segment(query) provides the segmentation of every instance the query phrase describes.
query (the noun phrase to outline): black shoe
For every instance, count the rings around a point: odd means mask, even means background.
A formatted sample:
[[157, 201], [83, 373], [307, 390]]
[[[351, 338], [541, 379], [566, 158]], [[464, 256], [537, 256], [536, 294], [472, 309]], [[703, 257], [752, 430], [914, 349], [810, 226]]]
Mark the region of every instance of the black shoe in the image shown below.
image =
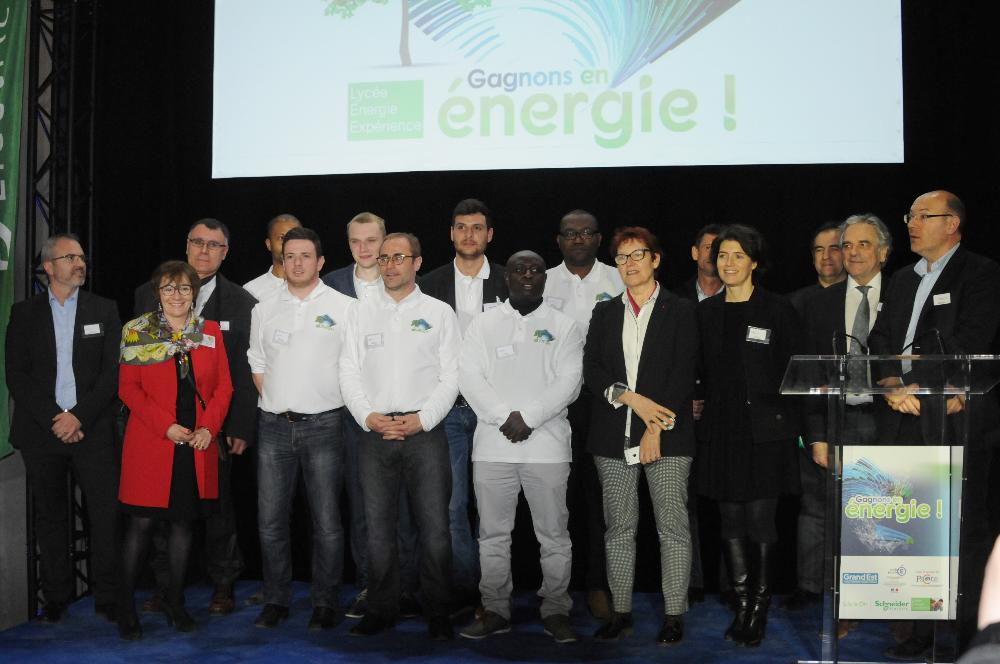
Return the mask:
[[703, 588], [695, 587], [690, 587], [688, 590], [688, 598], [689, 604], [694, 604], [703, 602], [705, 597], [705, 593]]
[[372, 636], [389, 628], [393, 625], [393, 621], [367, 611], [364, 616], [354, 627], [349, 630], [349, 634], [355, 636]]
[[254, 623], [256, 627], [271, 629], [276, 627], [287, 619], [289, 614], [289, 608], [270, 603], [266, 603]]
[[399, 605], [399, 616], [405, 619], [418, 618], [422, 613], [421, 606], [413, 594], [409, 593], [403, 593], [400, 598]]
[[914, 661], [924, 659], [925, 655], [930, 652], [932, 644], [930, 639], [923, 637], [919, 637], [913, 636], [898, 644], [891, 646], [884, 651], [884, 656], [890, 659], [900, 661]]
[[683, 637], [683, 624], [681, 616], [676, 616], [666, 615], [663, 624], [656, 641], [658, 645], [672, 645], [681, 641]]
[[819, 603], [822, 598], [821, 594], [798, 588], [783, 604], [784, 609], [790, 611], [800, 611], [815, 605]]
[[599, 628], [594, 635], [594, 639], [604, 641], [619, 640], [632, 634], [633, 630], [633, 620], [631, 612], [625, 613], [614, 612], [610, 620]]
[[362, 618], [366, 614], [368, 605], [367, 596], [367, 588], [361, 590], [355, 598], [348, 609], [345, 614], [347, 618]]
[[39, 618], [41, 622], [49, 624], [56, 624], [61, 622], [67, 611], [67, 605], [63, 603], [53, 602], [45, 603]]
[[167, 619], [167, 623], [172, 626], [179, 632], [191, 632], [197, 630], [197, 624], [180, 602], [173, 602], [166, 601], [163, 606]]
[[447, 616], [431, 616], [428, 621], [428, 634], [431, 639], [441, 641], [452, 640], [454, 636], [452, 625]]
[[117, 623], [119, 635], [121, 639], [129, 641], [134, 641], [142, 638], [142, 630], [136, 613], [133, 608], [131, 611], [122, 610], [117, 612]]
[[338, 622], [336, 610], [331, 607], [315, 607], [308, 625], [308, 630], [327, 630], [332, 629], [336, 626]]
[[114, 602], [95, 603], [95, 614], [102, 617], [109, 622], [116, 623], [117, 611], [117, 604]]

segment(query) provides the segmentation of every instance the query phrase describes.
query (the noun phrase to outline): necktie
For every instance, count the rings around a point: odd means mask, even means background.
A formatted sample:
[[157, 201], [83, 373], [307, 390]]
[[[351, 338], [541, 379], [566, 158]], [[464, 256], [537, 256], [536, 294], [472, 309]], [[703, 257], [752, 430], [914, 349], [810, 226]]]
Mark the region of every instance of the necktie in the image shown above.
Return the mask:
[[861, 292], [861, 302], [856, 313], [851, 333], [852, 337], [849, 354], [861, 354], [861, 345], [867, 346], [867, 341], [870, 325], [870, 307], [868, 297], [868, 292], [872, 286], [859, 286], [855, 287]]

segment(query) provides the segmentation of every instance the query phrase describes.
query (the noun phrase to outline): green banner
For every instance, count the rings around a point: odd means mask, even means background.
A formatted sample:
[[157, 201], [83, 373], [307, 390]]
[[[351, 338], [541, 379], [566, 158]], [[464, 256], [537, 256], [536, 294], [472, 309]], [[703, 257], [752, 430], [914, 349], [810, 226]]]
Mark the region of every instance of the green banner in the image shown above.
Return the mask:
[[9, 439], [9, 396], [6, 383], [4, 350], [6, 341], [6, 331], [14, 294], [14, 240], [17, 216], [24, 62], [28, 3], [23, 0], [0, 0], [0, 459], [12, 452]]

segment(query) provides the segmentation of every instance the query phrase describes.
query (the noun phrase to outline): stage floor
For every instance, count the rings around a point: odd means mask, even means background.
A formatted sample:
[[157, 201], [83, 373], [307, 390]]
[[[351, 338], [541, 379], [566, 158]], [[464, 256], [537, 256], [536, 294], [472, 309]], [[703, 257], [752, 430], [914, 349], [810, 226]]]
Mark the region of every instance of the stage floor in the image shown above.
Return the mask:
[[[712, 596], [693, 606], [686, 617], [684, 642], [666, 649], [653, 643], [660, 626], [661, 599], [655, 594], [637, 594], [634, 599], [635, 633], [624, 641], [610, 643], [594, 642], [590, 637], [600, 624], [588, 615], [582, 595], [574, 594], [573, 626], [583, 638], [578, 643], [558, 645], [543, 633], [537, 612], [538, 598], [529, 592], [516, 593], [512, 632], [474, 642], [457, 636], [453, 642], [433, 642], [426, 635], [425, 624], [419, 620], [402, 621], [392, 630], [374, 637], [350, 637], [347, 632], [356, 621], [347, 618], [331, 632], [309, 632], [306, 627], [311, 611], [306, 583], [296, 583], [291, 615], [285, 623], [272, 631], [253, 627], [258, 608], [245, 606], [244, 600], [258, 588], [258, 582], [244, 581], [237, 586], [237, 611], [226, 617], [209, 617], [207, 607], [211, 589], [203, 585], [188, 588], [187, 604], [200, 629], [193, 634], [176, 633], [160, 614], [140, 614], [145, 638], [134, 643], [120, 641], [115, 626], [94, 615], [92, 599], [86, 598], [72, 605], [66, 618], [58, 626], [33, 622], [0, 633], [0, 661], [61, 663], [154, 662], [197, 661], [201, 664], [240, 662], [378, 662], [405, 661], [420, 664], [435, 662], [638, 662], [661, 661], [692, 662], [790, 662], [819, 659], [819, 616], [785, 612], [778, 597], [769, 615], [767, 638], [759, 648], [738, 647], [721, 637], [732, 615]], [[873, 659], [891, 642], [886, 623], [865, 623], [841, 642], [841, 659]], [[350, 587], [342, 594], [341, 604], [346, 607], [354, 592]], [[460, 626], [464, 626], [470, 617], [464, 616]]]

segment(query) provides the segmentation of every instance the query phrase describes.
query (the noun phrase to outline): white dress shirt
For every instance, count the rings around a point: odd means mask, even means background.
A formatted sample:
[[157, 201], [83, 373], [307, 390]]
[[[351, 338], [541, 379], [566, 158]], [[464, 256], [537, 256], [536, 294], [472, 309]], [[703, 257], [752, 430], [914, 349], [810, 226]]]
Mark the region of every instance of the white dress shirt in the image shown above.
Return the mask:
[[[622, 339], [624, 359], [626, 371], [626, 380], [629, 390], [635, 392], [636, 388], [636, 383], [645, 336], [654, 306], [660, 292], [660, 287], [658, 282], [654, 291], [648, 300], [641, 304], [638, 315], [634, 313], [627, 291], [621, 294], [625, 310], [625, 314], [623, 318]], [[633, 413], [632, 408], [627, 409], [624, 436], [630, 437], [631, 418]], [[610, 390], [606, 395], [611, 405], [617, 408], [624, 404], [610, 400]], [[632, 446], [638, 445], [640, 441], [630, 441]]]
[[244, 288], [259, 301], [263, 301], [278, 293], [285, 285], [285, 279], [274, 276], [273, 268], [243, 285]]
[[[862, 301], [862, 294], [858, 289], [859, 284], [850, 274], [847, 280], [845, 302], [845, 329], [848, 333], [852, 331], [859, 306]], [[881, 271], [872, 278], [867, 285], [871, 287], [867, 292], [869, 308], [869, 333], [874, 326], [879, 309], [882, 280]], [[873, 395], [849, 394], [846, 398], [847, 404], [852, 406], [873, 403]], [[847, 339], [848, 345], [851, 340]]]
[[380, 274], [374, 281], [366, 281], [358, 277], [357, 272], [357, 263], [352, 270], [352, 278], [357, 299], [361, 300], [365, 300], [384, 291], [384, 285]]
[[[475, 318], [466, 332], [460, 355], [459, 388], [478, 417], [471, 460], [510, 463], [551, 463], [571, 461], [570, 426], [567, 417], [567, 406], [578, 396], [582, 380], [583, 335], [573, 319], [543, 304], [524, 317], [514, 309], [509, 301]], [[515, 445], [498, 430], [512, 411], [518, 411], [527, 425], [533, 429], [528, 439]]]
[[203, 309], [206, 303], [213, 293], [217, 285], [217, 275], [213, 275], [209, 280], [201, 285], [197, 297], [195, 309], [195, 314], [200, 316]]
[[466, 276], [458, 268], [456, 259], [453, 263], [454, 267], [456, 312], [460, 328], [463, 335], [473, 319], [486, 308], [484, 304], [483, 288], [485, 281], [490, 277], [490, 264], [484, 255], [483, 265], [475, 276]]
[[574, 319], [580, 326], [584, 337], [587, 332], [593, 308], [597, 302], [609, 300], [623, 292], [624, 286], [617, 268], [596, 260], [589, 273], [582, 279], [568, 270], [564, 262], [548, 270], [544, 291], [545, 303], [552, 308], [558, 310]]
[[347, 318], [347, 336], [339, 360], [341, 387], [345, 401], [355, 420], [367, 431], [366, 419], [371, 413], [418, 412], [423, 430], [429, 431], [439, 424], [452, 408], [458, 394], [458, 360], [460, 336], [455, 312], [445, 303], [425, 294], [417, 287], [399, 303], [385, 293], [358, 302]]
[[338, 360], [343, 343], [348, 312], [355, 304], [355, 300], [336, 291], [320, 281], [304, 300], [292, 295], [286, 287], [270, 298], [255, 305], [252, 311], [251, 330], [247, 355], [252, 374], [264, 374], [259, 407], [266, 412], [278, 414], [288, 411], [310, 414], [320, 413], [343, 406], [338, 373]]

